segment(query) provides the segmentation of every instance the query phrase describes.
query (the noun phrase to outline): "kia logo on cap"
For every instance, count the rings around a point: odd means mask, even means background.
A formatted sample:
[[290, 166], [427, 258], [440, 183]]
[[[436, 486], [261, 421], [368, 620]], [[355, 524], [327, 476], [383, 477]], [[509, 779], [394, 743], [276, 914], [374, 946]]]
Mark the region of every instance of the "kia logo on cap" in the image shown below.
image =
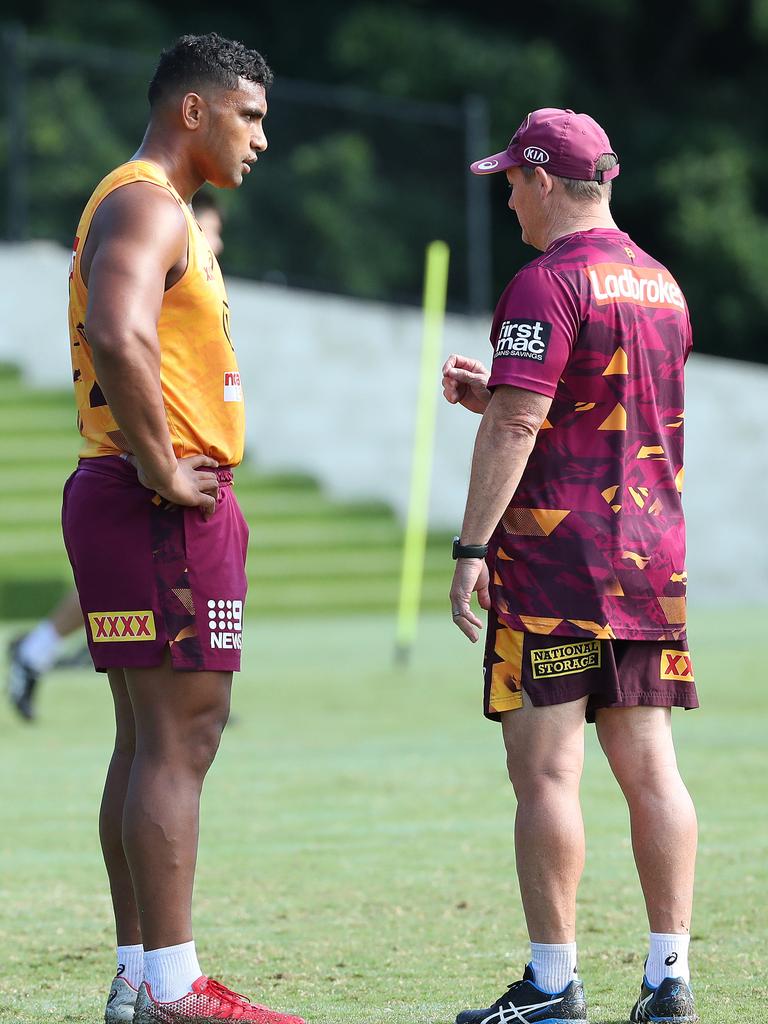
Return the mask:
[[535, 164], [543, 164], [548, 162], [550, 158], [548, 153], [542, 149], [534, 146], [529, 146], [524, 150], [523, 157], [529, 162]]

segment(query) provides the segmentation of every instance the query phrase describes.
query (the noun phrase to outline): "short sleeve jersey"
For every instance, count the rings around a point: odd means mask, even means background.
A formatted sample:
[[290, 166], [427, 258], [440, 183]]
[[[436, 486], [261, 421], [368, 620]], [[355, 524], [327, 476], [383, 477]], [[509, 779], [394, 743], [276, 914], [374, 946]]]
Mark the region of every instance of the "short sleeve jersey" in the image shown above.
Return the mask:
[[230, 332], [227, 296], [219, 265], [191, 211], [157, 164], [146, 161], [130, 161], [111, 172], [97, 186], [80, 219], [73, 249], [69, 283], [69, 334], [78, 423], [84, 442], [80, 453], [81, 459], [127, 452], [128, 444], [113, 416], [97, 379], [85, 327], [88, 291], [80, 271], [80, 260], [94, 214], [104, 198], [118, 188], [137, 181], [147, 181], [167, 191], [183, 211], [188, 233], [187, 266], [181, 278], [164, 292], [157, 329], [161, 358], [160, 381], [172, 445], [178, 458], [205, 453], [222, 465], [238, 465], [242, 459], [244, 443], [244, 410], [241, 380]]
[[554, 399], [514, 496], [492, 537], [489, 552], [493, 604], [502, 621], [513, 628], [541, 634], [644, 640], [685, 639], [686, 611], [685, 528], [681, 500], [683, 473], [684, 364], [691, 349], [691, 329], [685, 298], [669, 271], [616, 229], [595, 229], [558, 238], [543, 255], [526, 265], [509, 284], [497, 305], [492, 328], [493, 361], [489, 388], [509, 385], [543, 394]]

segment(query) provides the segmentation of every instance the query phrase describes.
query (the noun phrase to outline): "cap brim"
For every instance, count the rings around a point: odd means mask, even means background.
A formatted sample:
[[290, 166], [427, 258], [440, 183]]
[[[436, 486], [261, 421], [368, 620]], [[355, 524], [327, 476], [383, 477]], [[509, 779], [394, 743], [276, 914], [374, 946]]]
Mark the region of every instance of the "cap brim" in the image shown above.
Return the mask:
[[489, 174], [507, 170], [508, 168], [519, 165], [515, 159], [510, 156], [506, 150], [474, 162], [469, 166], [472, 173], [479, 175]]

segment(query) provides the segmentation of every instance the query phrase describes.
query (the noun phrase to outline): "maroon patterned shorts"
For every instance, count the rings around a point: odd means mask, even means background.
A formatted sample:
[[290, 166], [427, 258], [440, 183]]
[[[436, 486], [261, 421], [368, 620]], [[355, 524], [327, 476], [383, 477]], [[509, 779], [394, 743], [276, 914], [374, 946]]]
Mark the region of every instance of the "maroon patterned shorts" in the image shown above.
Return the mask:
[[197, 508], [164, 509], [155, 495], [140, 484], [135, 469], [118, 455], [83, 459], [64, 487], [62, 515], [63, 533], [82, 607], [90, 652], [97, 670], [159, 666], [169, 646], [174, 669], [185, 671], [235, 671], [240, 669], [243, 610], [247, 587], [245, 571], [248, 529], [233, 492], [231, 469], [218, 469], [219, 497], [214, 515], [207, 521]]
[[534, 634], [508, 628], [491, 609], [488, 619], [484, 666], [484, 715], [493, 720], [499, 720], [501, 712], [522, 707], [523, 689], [534, 706], [562, 704], [587, 696], [586, 719], [592, 722], [598, 709], [639, 706], [651, 706], [695, 708], [699, 705], [687, 641], [602, 640]]

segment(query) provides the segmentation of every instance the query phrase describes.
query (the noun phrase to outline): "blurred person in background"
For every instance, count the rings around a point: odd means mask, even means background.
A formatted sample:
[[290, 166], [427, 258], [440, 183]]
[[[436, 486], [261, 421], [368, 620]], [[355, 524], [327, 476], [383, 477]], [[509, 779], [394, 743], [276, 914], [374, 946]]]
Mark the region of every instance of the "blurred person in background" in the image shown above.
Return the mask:
[[[63, 654], [67, 638], [85, 628], [77, 590], [71, 590], [63, 597], [51, 612], [28, 632], [11, 640], [8, 646], [8, 663], [6, 692], [12, 707], [26, 721], [33, 721], [36, 716], [36, 694], [41, 677], [54, 668], [61, 667], [87, 666], [92, 664], [87, 645], [83, 645], [70, 655]], [[192, 211], [207, 240], [213, 255], [217, 258], [223, 250], [222, 230], [223, 226], [222, 214], [214, 195], [204, 189], [193, 197]]]
[[137, 1024], [241, 1020], [265, 1024], [301, 1024], [300, 1019], [257, 1005], [203, 974], [197, 958], [191, 915], [202, 784], [216, 753], [229, 710], [232, 674], [240, 668], [248, 529], [233, 493], [233, 470], [243, 455], [244, 419], [241, 380], [231, 337], [226, 293], [216, 257], [188, 205], [203, 183], [236, 189], [267, 145], [263, 125], [272, 73], [259, 53], [213, 34], [183, 37], [162, 54], [149, 88], [150, 122], [137, 154], [103, 178], [86, 206], [76, 232], [70, 275], [69, 323], [75, 394], [83, 443], [78, 467], [65, 485], [62, 521], [94, 666], [107, 674], [115, 706], [116, 738], [101, 805], [100, 834], [116, 921], [118, 966], [105, 1011], [106, 1024], [133, 1020]]
[[475, 174], [505, 172], [524, 241], [544, 253], [521, 269], [500, 297], [492, 327], [493, 369], [461, 356], [450, 356], [442, 371], [445, 398], [483, 415], [475, 445], [465, 517], [453, 550], [457, 563], [451, 594], [453, 622], [475, 643], [482, 624], [469, 605], [474, 590], [489, 616], [484, 665], [486, 717], [501, 722], [510, 778], [517, 798], [515, 830], [516, 867], [532, 951], [524, 976], [488, 1008], [460, 1012], [456, 1024], [587, 1021], [586, 1001], [577, 968], [576, 895], [586, 853], [579, 792], [584, 752], [584, 722], [595, 721], [600, 742], [629, 806], [633, 849], [650, 925], [649, 950], [639, 997], [631, 1012], [630, 1021], [697, 1021], [689, 980], [688, 953], [698, 827], [692, 801], [677, 769], [671, 730], [671, 707], [698, 707], [686, 632], [685, 528], [682, 508], [684, 387], [682, 371], [692, 345], [688, 311], [682, 292], [668, 271], [616, 226], [610, 210], [611, 182], [620, 169], [605, 131], [588, 115], [548, 107], [528, 115], [505, 150], [472, 164]]

